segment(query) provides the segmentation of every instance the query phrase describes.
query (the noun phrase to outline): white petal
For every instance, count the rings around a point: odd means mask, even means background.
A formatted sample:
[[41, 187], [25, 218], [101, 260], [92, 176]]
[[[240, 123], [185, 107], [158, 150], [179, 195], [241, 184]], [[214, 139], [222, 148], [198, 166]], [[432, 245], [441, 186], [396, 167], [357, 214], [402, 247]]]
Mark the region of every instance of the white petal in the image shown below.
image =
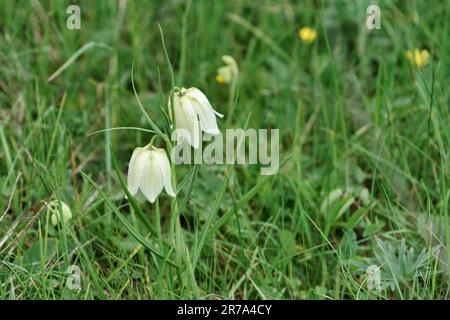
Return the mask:
[[212, 108], [200, 103], [197, 99], [189, 99], [192, 105], [199, 118], [200, 122], [200, 126], [201, 130], [208, 134], [213, 135], [218, 135], [220, 132], [218, 128], [215, 115]]
[[57, 213], [55, 214], [54, 212], [51, 216], [51, 221], [54, 226], [56, 226], [58, 224], [59, 218], [57, 217]]
[[217, 71], [218, 74], [222, 76], [225, 83], [228, 84], [231, 82], [233, 76], [231, 68], [228, 66], [222, 66], [224, 67], [220, 67]]
[[223, 57], [222, 55], [222, 60], [224, 61], [226, 65], [230, 70], [232, 77], [236, 77], [238, 75], [239, 71], [238, 66], [236, 61], [233, 57], [228, 55], [224, 55]]
[[223, 115], [215, 111], [212, 107], [209, 101], [205, 95], [198, 89], [194, 87], [192, 87], [186, 90], [186, 95], [193, 99], [197, 100], [200, 104], [205, 106], [212, 110], [217, 116], [222, 117], [223, 117]]
[[52, 224], [56, 226], [61, 220], [61, 216], [64, 221], [66, 225], [72, 217], [72, 215], [70, 207], [65, 203], [61, 201], [55, 200], [54, 200], [48, 204], [49, 211], [52, 212], [51, 216], [51, 220]]
[[137, 193], [139, 185], [140, 185], [143, 174], [145, 160], [147, 159], [145, 156], [144, 148], [137, 147], [139, 148], [135, 148], [131, 157], [129, 164], [127, 180], [128, 188], [129, 192], [133, 195]]
[[155, 154], [158, 158], [159, 170], [160, 168], [163, 184], [166, 191], [169, 196], [174, 197], [176, 196], [174, 191], [172, 187], [171, 178], [171, 172], [170, 163], [166, 153], [164, 149], [155, 149]]
[[63, 215], [64, 222], [68, 222], [72, 217], [71, 209], [70, 208], [66, 203], [62, 202], [61, 203], [62, 207]]
[[198, 117], [188, 97], [184, 95], [182, 97], [178, 97], [174, 98], [174, 107], [176, 126], [177, 129], [186, 129], [179, 132], [179, 137], [187, 141], [191, 145], [195, 148], [198, 148], [200, 139], [200, 135], [198, 121]]
[[145, 163], [145, 168], [143, 174], [142, 180], [140, 186], [140, 188], [146, 199], [152, 203], [154, 203], [157, 197], [162, 190], [163, 186], [163, 180], [162, 182], [161, 172], [158, 168], [157, 160], [153, 152], [154, 151], [146, 151], [146, 156], [148, 159]]

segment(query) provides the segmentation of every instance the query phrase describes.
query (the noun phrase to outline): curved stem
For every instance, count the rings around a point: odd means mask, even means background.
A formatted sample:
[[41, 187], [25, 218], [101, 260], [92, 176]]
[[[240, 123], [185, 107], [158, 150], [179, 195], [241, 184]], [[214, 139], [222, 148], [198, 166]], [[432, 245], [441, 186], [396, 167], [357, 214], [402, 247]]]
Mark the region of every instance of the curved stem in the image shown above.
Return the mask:
[[235, 101], [237, 82], [237, 78], [235, 75], [232, 80], [229, 89], [229, 95], [228, 106], [227, 113], [228, 111], [226, 125], [227, 129], [230, 126], [233, 115], [235, 110]]
[[166, 143], [170, 144], [170, 140], [159, 128], [148, 115], [143, 106], [137, 93], [134, 82], [134, 61], [132, 65], [131, 78], [133, 91], [137, 101], [139, 107], [146, 118], [150, 125], [157, 135], [161, 137]]

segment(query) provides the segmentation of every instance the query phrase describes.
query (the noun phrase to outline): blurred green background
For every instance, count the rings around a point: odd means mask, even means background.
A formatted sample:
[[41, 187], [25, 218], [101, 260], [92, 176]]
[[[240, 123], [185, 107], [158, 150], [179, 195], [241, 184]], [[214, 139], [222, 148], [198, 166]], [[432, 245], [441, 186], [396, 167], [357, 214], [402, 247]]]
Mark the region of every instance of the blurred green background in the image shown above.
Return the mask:
[[[449, 167], [450, 1], [175, 1], [3, 1], [0, 9], [0, 297], [4, 299], [102, 298], [107, 299], [193, 298], [356, 299], [448, 299], [449, 271]], [[229, 181], [225, 178], [230, 166], [202, 166], [192, 183], [192, 194], [181, 184], [180, 195], [190, 195], [180, 221], [188, 256], [198, 258], [197, 265], [190, 264], [181, 271], [171, 267], [136, 241], [105, 202], [112, 201], [136, 230], [159, 248], [164, 242], [149, 235], [125, 198], [112, 166], [112, 151], [125, 178], [132, 149], [147, 144], [151, 135], [141, 131], [119, 130], [91, 133], [116, 127], [140, 127], [149, 129], [133, 94], [130, 71], [134, 63], [134, 80], [137, 91], [151, 119], [160, 124], [163, 116], [160, 110], [170, 93], [170, 76], [158, 26], [162, 28], [177, 87], [199, 87], [225, 119], [218, 122], [220, 128], [248, 128], [280, 128], [280, 160], [290, 157], [277, 175], [266, 179], [259, 175], [259, 166], [234, 166]], [[234, 114], [227, 119], [229, 87], [215, 82], [216, 70], [223, 65], [221, 55], [232, 55], [240, 66]], [[44, 202], [59, 198], [70, 206], [74, 218], [65, 231], [47, 224]], [[81, 30], [68, 30], [66, 8], [73, 3], [81, 8]], [[381, 30], [369, 30], [366, 26], [368, 5], [377, 4], [381, 11]], [[169, 243], [170, 200], [162, 195], [160, 205], [163, 233]], [[417, 49], [429, 51], [429, 63], [419, 67], [405, 58], [405, 51]], [[66, 283], [70, 264], [81, 268], [81, 290], [70, 290]], [[299, 38], [299, 28], [315, 28], [318, 37], [310, 44]], [[379, 267], [380, 286], [367, 285], [374, 279], [366, 271], [371, 264]], [[154, 223], [155, 207], [138, 200], [150, 223]], [[178, 167], [179, 182], [192, 173], [192, 166]], [[81, 172], [92, 178], [107, 196], [103, 198]], [[233, 213], [225, 224], [213, 226], [227, 212]], [[210, 214], [214, 214], [212, 229], [204, 228]], [[47, 81], [66, 62], [68, 67]]]

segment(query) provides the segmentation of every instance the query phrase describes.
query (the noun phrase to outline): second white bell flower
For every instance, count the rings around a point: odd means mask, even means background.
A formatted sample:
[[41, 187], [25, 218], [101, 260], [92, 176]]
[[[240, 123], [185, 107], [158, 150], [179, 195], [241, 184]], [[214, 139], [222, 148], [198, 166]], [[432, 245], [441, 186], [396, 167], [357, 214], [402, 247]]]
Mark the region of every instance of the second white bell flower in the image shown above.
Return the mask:
[[63, 219], [65, 224], [68, 224], [72, 217], [71, 209], [70, 208], [67, 204], [62, 201], [56, 200], [54, 200], [47, 204], [46, 203], [47, 208], [51, 214], [51, 220], [52, 224], [56, 226], [59, 222], [60, 223]]
[[[174, 94], [174, 108], [177, 138], [177, 139], [181, 138], [197, 149], [200, 143], [200, 133], [202, 131], [210, 135], [216, 135], [220, 134], [216, 120], [216, 116], [221, 118], [224, 116], [214, 110], [206, 96], [199, 89], [192, 87], [188, 89], [182, 88]], [[171, 109], [169, 100], [169, 110]]]
[[164, 149], [156, 148], [152, 146], [148, 146], [146, 147], [139, 147], [134, 150], [129, 163], [128, 178], [128, 189], [132, 196], [134, 195], [140, 190], [147, 200], [153, 203], [164, 188], [168, 195], [175, 198], [175, 193], [172, 187], [171, 180], [171, 173], [170, 162]]

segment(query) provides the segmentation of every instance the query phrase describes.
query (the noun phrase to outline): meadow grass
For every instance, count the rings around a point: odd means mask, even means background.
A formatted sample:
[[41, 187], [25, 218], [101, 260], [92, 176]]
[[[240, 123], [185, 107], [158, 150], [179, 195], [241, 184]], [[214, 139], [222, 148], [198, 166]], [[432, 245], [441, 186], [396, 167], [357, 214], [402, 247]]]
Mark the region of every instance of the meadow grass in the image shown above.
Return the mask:
[[[450, 1], [376, 1], [381, 9], [381, 30], [369, 30], [366, 26], [366, 10], [372, 1], [125, 1], [76, 1], [81, 9], [81, 30], [66, 29], [68, 1], [6, 1], [0, 7], [0, 299], [223, 299], [448, 299], [450, 274], [449, 179], [450, 112]], [[132, 76], [137, 95], [150, 119], [161, 124], [172, 85], [200, 88], [226, 119], [218, 121], [220, 128], [280, 128], [280, 161], [284, 161], [277, 176], [261, 176], [257, 165], [183, 165], [177, 167], [177, 206], [180, 217], [172, 215], [174, 202], [163, 193], [154, 206], [140, 197], [125, 197], [125, 184], [128, 162], [135, 147], [147, 145], [153, 134], [133, 92]], [[230, 97], [230, 88], [215, 81], [216, 69], [222, 66], [221, 55], [233, 55], [240, 68], [235, 97]], [[72, 209], [72, 222], [53, 227], [43, 201], [62, 200]], [[403, 53], [416, 48], [429, 50], [430, 62], [421, 68], [410, 64]], [[68, 267], [77, 266], [81, 272], [81, 291], [68, 288]], [[302, 42], [297, 31], [305, 25], [317, 30], [317, 39], [310, 44]], [[381, 287], [371, 285], [370, 265], [379, 271]]]

